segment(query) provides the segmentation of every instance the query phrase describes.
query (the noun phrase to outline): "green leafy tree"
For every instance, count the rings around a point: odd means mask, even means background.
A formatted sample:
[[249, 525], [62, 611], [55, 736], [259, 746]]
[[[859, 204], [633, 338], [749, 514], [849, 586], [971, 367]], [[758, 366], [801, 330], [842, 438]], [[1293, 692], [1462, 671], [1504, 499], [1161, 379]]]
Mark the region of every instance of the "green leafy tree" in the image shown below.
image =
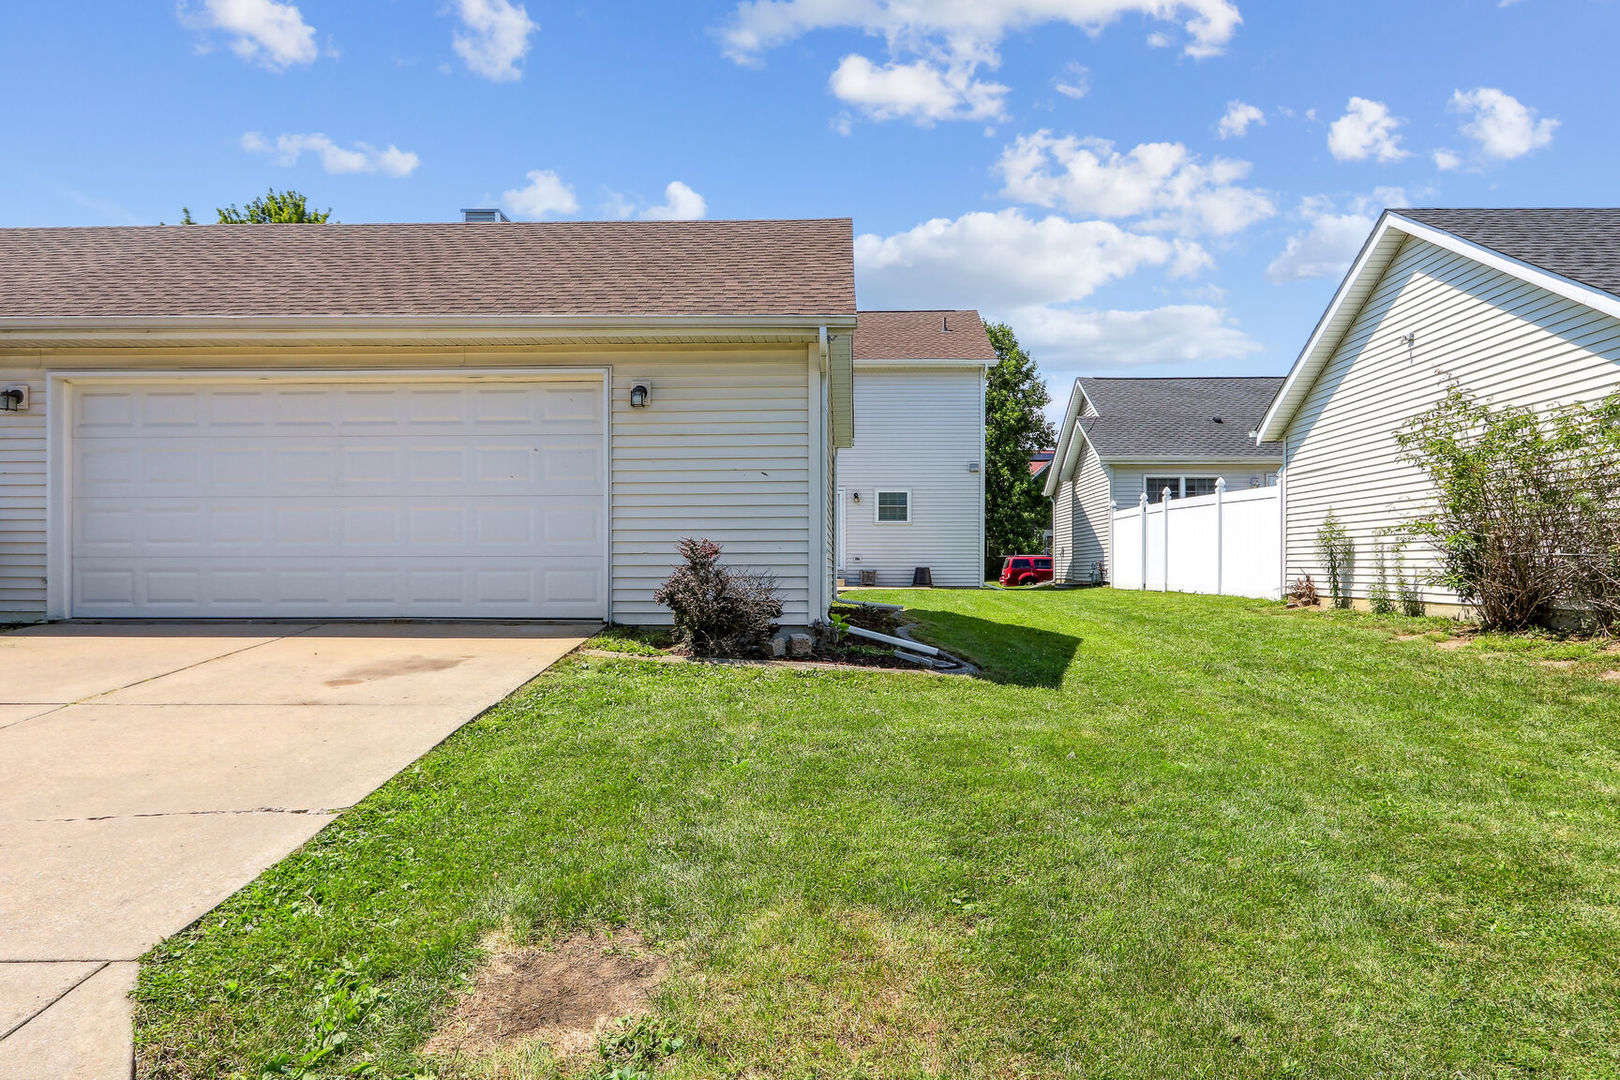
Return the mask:
[[[309, 207], [306, 196], [290, 189], [280, 192], [271, 189], [263, 196], [249, 201], [244, 209], [233, 205], [217, 209], [218, 222], [224, 224], [308, 223], [325, 223], [330, 220], [331, 210], [314, 210]], [[186, 209], [183, 223], [190, 223], [190, 211]]]
[[986, 327], [998, 361], [989, 371], [985, 404], [986, 442], [985, 480], [986, 502], [987, 571], [995, 573], [1003, 556], [1039, 552], [1050, 517], [1041, 480], [1030, 475], [1029, 464], [1032, 454], [1055, 444], [1055, 430], [1043, 413], [1051, 398], [1033, 360], [1021, 347], [1012, 329], [1003, 322]]

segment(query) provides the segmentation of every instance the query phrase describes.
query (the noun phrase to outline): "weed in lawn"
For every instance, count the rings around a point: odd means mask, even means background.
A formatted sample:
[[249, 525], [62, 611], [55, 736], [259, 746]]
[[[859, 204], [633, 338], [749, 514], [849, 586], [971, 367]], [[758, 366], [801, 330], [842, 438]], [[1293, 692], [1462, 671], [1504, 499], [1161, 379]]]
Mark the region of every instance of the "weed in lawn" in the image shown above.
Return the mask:
[[675, 1033], [667, 1021], [651, 1017], [623, 1017], [598, 1041], [597, 1049], [602, 1063], [588, 1080], [651, 1080], [654, 1068], [676, 1054], [685, 1046], [686, 1040]]
[[586, 643], [586, 648], [630, 655], [658, 655], [673, 646], [673, 635], [668, 631], [656, 628], [644, 628], [619, 625], [612, 625], [605, 628]]
[[[261, 1076], [266, 1080], [285, 1078], [296, 1080], [333, 1075], [366, 1076], [374, 1067], [367, 1061], [340, 1062], [359, 1028], [384, 999], [384, 995], [359, 965], [346, 958], [322, 983], [320, 996], [316, 999], [311, 1022], [309, 1045], [297, 1051], [272, 1055], [261, 1065]], [[240, 996], [240, 985], [232, 979], [225, 984], [228, 996]]]

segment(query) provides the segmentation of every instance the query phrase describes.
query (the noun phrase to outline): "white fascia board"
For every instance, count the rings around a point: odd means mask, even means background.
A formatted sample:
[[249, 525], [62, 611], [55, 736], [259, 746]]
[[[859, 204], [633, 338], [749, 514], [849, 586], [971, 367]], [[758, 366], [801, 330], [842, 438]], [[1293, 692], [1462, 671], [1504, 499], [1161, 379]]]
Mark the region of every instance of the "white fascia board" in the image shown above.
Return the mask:
[[[1333, 334], [1327, 333], [1348, 298], [1362, 286], [1369, 293], [1404, 236], [1419, 239], [1620, 320], [1620, 297], [1552, 272], [1391, 211], [1386, 211], [1274, 400], [1259, 428], [1259, 441], [1279, 441], [1310, 386], [1348, 329], [1348, 321]], [[1366, 299], [1366, 292], [1356, 298], [1358, 306]]]
[[983, 370], [992, 365], [994, 361], [956, 358], [958, 359], [857, 359], [853, 361], [855, 368], [923, 368], [978, 369]]
[[1620, 297], [1498, 252], [1455, 235], [1394, 214], [1393, 218], [1403, 232], [1459, 254], [1615, 318], [1620, 318]]
[[1366, 297], [1360, 290], [1371, 287], [1366, 281], [1370, 274], [1374, 281], [1386, 268], [1403, 236], [1396, 228], [1394, 216], [1385, 211], [1355, 260], [1264, 416], [1258, 429], [1257, 442], [1279, 440], [1303, 397], [1342, 337], [1355, 313], [1344, 309], [1354, 300], [1357, 310]]
[[361, 315], [279, 316], [218, 316], [0, 317], [0, 342], [9, 337], [25, 337], [30, 341], [58, 339], [67, 344], [131, 342], [138, 345], [143, 338], [237, 339], [247, 343], [298, 343], [304, 341], [368, 343], [386, 339], [428, 343], [445, 338], [460, 340], [484, 338], [496, 341], [513, 336], [611, 341], [618, 339], [666, 334], [688, 337], [768, 332], [815, 341], [823, 328], [854, 329], [854, 315], [624, 315], [601, 316], [553, 315], [470, 316], [466, 315], [401, 316]]
[[1067, 406], [1052, 464], [1047, 471], [1047, 480], [1043, 488], [1043, 494], [1047, 497], [1053, 497], [1062, 481], [1069, 462], [1070, 453], [1073, 446], [1073, 436], [1078, 430], [1079, 410], [1085, 396], [1076, 378]]
[[1270, 466], [1280, 469], [1283, 460], [1280, 455], [1256, 456], [1209, 457], [1205, 456], [1153, 457], [1138, 455], [1106, 458], [1099, 454], [1099, 461], [1113, 468], [1139, 466], [1188, 468], [1193, 467], [1249, 466], [1258, 467]]

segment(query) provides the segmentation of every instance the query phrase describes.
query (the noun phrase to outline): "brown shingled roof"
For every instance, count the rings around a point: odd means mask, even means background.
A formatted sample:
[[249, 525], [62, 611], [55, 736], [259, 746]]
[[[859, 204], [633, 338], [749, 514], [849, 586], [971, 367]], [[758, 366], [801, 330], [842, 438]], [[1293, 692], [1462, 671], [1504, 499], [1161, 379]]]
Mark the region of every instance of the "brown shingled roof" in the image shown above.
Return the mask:
[[854, 340], [854, 359], [859, 360], [913, 359], [978, 360], [994, 363], [997, 358], [991, 346], [978, 313], [972, 310], [950, 311], [933, 310], [929, 311], [863, 311], [859, 313]]
[[0, 317], [176, 316], [849, 315], [855, 311], [851, 220], [821, 220], [460, 224], [312, 224], [0, 229]]

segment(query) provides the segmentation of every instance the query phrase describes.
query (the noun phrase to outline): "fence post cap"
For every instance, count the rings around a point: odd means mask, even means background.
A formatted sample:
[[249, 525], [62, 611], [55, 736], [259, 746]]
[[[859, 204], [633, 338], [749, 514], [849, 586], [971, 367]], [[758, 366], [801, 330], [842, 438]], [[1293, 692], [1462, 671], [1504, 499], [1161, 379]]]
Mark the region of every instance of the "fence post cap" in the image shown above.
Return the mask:
[[1222, 477], [1217, 477], [1215, 486], [1217, 491], [1225, 491], [1227, 484], [1225, 477], [1221, 476]]

